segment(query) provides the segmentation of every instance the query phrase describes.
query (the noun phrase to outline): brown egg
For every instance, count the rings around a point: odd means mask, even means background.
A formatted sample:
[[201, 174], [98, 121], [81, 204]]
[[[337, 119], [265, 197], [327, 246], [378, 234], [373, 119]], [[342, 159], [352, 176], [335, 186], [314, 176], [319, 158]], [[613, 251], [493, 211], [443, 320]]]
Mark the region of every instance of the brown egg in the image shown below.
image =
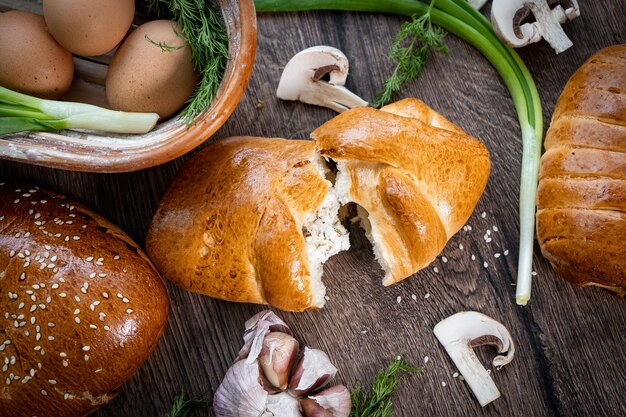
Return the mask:
[[43, 17], [32, 13], [21, 11], [11, 11], [0, 14], [0, 85], [27, 94], [49, 99], [58, 99], [65, 93], [71, 84], [74, 72], [74, 66], [71, 53], [58, 44], [48, 32]]
[[135, 6], [134, 0], [43, 0], [43, 9], [45, 20], [50, 32], [59, 43], [74, 54], [86, 56], [93, 56], [103, 54], [114, 48], [124, 37], [128, 31], [134, 18]]
[[106, 93], [110, 107], [117, 110], [144, 112], [156, 112], [163, 118], [170, 116], [183, 106], [193, 92], [199, 78], [194, 70], [191, 58], [191, 50], [182, 36], [180, 27], [174, 22], [169, 20], [156, 20], [144, 24], [131, 33], [115, 53], [109, 66], [106, 82]]

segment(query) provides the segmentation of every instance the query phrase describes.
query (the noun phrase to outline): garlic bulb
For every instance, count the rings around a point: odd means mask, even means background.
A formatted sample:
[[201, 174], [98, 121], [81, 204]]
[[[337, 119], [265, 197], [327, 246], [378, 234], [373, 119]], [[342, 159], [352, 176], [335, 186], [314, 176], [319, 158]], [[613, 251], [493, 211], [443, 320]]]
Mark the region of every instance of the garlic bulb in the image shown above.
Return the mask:
[[305, 347], [298, 356], [299, 344], [291, 335], [291, 331], [286, 324], [271, 311], [262, 311], [247, 321], [244, 336], [244, 344], [235, 362], [227, 372], [214, 397], [214, 410], [217, 417], [348, 417], [351, 407], [350, 392], [342, 385], [334, 386], [316, 394], [312, 392], [327, 384], [335, 375], [337, 371], [326, 354], [319, 350]]

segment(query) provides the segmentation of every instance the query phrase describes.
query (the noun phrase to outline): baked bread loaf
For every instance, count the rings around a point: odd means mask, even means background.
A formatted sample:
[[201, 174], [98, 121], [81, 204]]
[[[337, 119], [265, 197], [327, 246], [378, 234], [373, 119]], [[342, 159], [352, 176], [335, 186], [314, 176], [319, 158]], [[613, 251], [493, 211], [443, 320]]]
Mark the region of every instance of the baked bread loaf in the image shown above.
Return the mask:
[[147, 252], [167, 279], [188, 290], [231, 301], [270, 304], [284, 310], [296, 311], [323, 306], [325, 289], [321, 279], [323, 262], [336, 253], [349, 247], [347, 232], [337, 218], [339, 206], [330, 182], [324, 178], [327, 169], [315, 151], [313, 141], [247, 137], [233, 137], [216, 142], [197, 153], [183, 166], [165, 194], [149, 228], [146, 241]]
[[[242, 137], [230, 138], [214, 143], [198, 153], [185, 164], [165, 194], [149, 228], [146, 244], [148, 253], [165, 276], [185, 289], [232, 301], [270, 304], [282, 309], [296, 311], [324, 306], [325, 289], [321, 279], [323, 262], [336, 253], [349, 247], [348, 234], [338, 218], [339, 205], [354, 202], [360, 205], [362, 223], [372, 227], [367, 231], [377, 257], [386, 272], [385, 286], [406, 278], [435, 259], [448, 240], [468, 219], [485, 186], [489, 171], [489, 157], [484, 146], [418, 100], [405, 100], [380, 110], [365, 108], [352, 109], [333, 119], [313, 132], [314, 141]], [[335, 160], [338, 172], [330, 172], [321, 155]]]
[[431, 263], [442, 250], [447, 242], [465, 223], [470, 216], [486, 185], [490, 169], [489, 154], [481, 142], [465, 133], [417, 99], [406, 99], [378, 110], [364, 107], [352, 109], [327, 122], [312, 133], [320, 153], [336, 162], [338, 171], [335, 186], [340, 203], [356, 202], [361, 223], [373, 247], [376, 258], [386, 273], [382, 284], [388, 285], [406, 278]]
[[624, 296], [626, 290], [626, 45], [617, 45], [599, 51], [580, 67], [567, 83], [556, 105], [545, 142], [545, 152], [541, 159], [540, 178], [537, 203], [537, 236], [543, 254], [561, 276], [578, 285], [597, 285], [609, 288]]
[[19, 186], [0, 183], [0, 364], [1, 370], [0, 417], [43, 416], [83, 416], [115, 397], [112, 391], [131, 376], [154, 348], [164, 329], [168, 308], [168, 300], [163, 282], [155, 268], [133, 241], [119, 229], [91, 211], [60, 196], [35, 187]]

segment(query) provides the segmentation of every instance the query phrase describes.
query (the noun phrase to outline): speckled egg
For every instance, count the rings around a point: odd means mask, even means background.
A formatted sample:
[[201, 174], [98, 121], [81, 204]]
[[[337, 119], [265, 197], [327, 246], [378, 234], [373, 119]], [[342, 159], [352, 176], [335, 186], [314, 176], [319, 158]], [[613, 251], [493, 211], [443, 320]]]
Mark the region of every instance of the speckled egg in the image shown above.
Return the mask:
[[134, 0], [44, 0], [43, 9], [45, 20], [50, 32], [59, 43], [74, 54], [85, 56], [101, 55], [113, 49], [124, 37], [128, 31], [134, 18], [135, 6]]
[[193, 67], [190, 48], [181, 34], [181, 29], [175, 22], [168, 20], [157, 20], [146, 23], [133, 31], [118, 49], [113, 57], [108, 70], [106, 82], [106, 93], [110, 107], [117, 110], [143, 112], [157, 112], [162, 119], [170, 116], [183, 106], [193, 92], [198, 80], [198, 76]]
[[0, 85], [13, 90], [47, 99], [59, 99], [67, 90], [71, 84], [74, 72], [74, 65], [71, 53], [66, 50], [48, 33], [43, 17], [32, 13], [21, 11], [10, 11], [0, 14]]

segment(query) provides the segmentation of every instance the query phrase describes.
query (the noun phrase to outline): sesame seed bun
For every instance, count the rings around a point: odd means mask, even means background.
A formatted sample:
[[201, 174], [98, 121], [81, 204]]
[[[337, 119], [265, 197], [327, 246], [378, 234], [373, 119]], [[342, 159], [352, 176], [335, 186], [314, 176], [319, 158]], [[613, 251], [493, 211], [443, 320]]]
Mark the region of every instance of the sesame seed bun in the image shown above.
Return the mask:
[[168, 299], [164, 285], [156, 269], [135, 243], [122, 231], [95, 213], [58, 195], [33, 187], [0, 183], [0, 416], [74, 416], [87, 414], [113, 398], [112, 391], [131, 376], [152, 351], [163, 332], [168, 310]]

